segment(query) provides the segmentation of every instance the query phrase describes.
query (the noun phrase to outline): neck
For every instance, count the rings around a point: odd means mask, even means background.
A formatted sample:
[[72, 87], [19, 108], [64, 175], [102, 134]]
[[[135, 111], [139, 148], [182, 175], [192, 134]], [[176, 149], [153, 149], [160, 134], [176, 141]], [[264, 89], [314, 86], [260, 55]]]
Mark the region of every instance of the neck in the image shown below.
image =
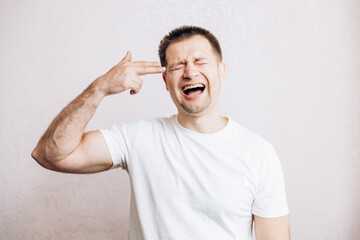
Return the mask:
[[228, 121], [228, 119], [219, 115], [217, 111], [210, 114], [203, 115], [199, 114], [200, 115], [195, 115], [187, 114], [179, 112], [178, 115], [178, 120], [181, 125], [185, 128], [196, 132], [205, 134], [210, 133], [214, 133], [219, 131], [223, 129], [226, 125]]

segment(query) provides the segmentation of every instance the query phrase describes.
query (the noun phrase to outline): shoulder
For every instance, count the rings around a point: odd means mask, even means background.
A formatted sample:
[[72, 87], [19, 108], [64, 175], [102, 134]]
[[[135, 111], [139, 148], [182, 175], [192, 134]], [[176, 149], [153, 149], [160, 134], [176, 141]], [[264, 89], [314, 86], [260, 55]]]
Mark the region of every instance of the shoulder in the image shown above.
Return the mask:
[[243, 154], [244, 158], [249, 165], [257, 179], [259, 179], [264, 176], [270, 171], [274, 172], [280, 176], [281, 172], [281, 165], [276, 151], [273, 144], [263, 137], [251, 130], [237, 123], [234, 123], [235, 127], [234, 128], [238, 138], [237, 146]]
[[139, 120], [132, 121], [114, 125], [110, 129], [114, 132], [123, 132], [128, 134], [145, 133], [149, 133], [149, 131], [158, 131], [161, 129], [167, 128], [171, 126], [172, 124], [173, 116], [169, 117], [163, 117], [151, 118]]
[[232, 146], [237, 149], [236, 151], [240, 153], [243, 158], [255, 172], [259, 172], [262, 167], [273, 162], [277, 158], [273, 144], [268, 141], [268, 140], [261, 136], [257, 133], [242, 125], [232, 120], [232, 129], [231, 133], [235, 139], [236, 146]]
[[229, 122], [231, 125], [231, 133], [245, 146], [254, 151], [263, 152], [267, 153], [269, 150], [273, 148], [273, 146], [268, 140], [261, 136], [257, 133], [242, 125], [233, 120], [233, 119], [229, 118]]

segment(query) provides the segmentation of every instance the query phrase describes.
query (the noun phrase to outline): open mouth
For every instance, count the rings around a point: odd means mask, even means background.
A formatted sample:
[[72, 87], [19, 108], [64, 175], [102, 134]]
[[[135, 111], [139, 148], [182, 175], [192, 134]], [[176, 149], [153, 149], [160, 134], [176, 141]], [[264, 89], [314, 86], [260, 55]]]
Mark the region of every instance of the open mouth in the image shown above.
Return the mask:
[[187, 85], [182, 88], [184, 89], [182, 89], [185, 95], [190, 96], [201, 94], [204, 90], [205, 89], [205, 85], [203, 84], [195, 84], [191, 85]]

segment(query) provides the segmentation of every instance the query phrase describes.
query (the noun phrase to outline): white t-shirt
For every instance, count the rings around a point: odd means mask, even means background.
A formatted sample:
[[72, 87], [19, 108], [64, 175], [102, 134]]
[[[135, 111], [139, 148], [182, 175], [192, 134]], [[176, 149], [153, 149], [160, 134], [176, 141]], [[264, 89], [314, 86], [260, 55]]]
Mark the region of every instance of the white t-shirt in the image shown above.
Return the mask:
[[177, 120], [177, 114], [169, 118], [159, 118], [118, 125], [108, 129], [101, 129], [111, 154], [114, 168], [119, 166], [128, 172], [131, 185], [131, 198], [129, 228], [129, 240], [202, 240], [224, 240], [231, 239], [250, 240], [252, 235], [252, 214], [267, 218], [283, 216], [289, 213], [286, 197], [283, 175], [281, 165], [273, 146], [265, 140], [230, 119], [225, 127], [216, 133], [208, 134], [201, 134], [182, 127]]

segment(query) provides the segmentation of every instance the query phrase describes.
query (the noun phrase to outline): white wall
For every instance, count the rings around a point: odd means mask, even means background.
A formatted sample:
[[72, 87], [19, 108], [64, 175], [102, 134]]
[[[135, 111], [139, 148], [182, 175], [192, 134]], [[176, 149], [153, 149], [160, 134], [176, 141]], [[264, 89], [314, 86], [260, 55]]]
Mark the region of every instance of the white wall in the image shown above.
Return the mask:
[[[356, 0], [341, 1], [329, 0], [306, 1], [302, 0], [210, 1], [169, 1], [165, 0], [151, 1], [19, 1], [1, 0], [0, 5], [0, 183], [0, 239], [127, 239], [129, 196], [129, 182], [127, 173], [121, 169], [93, 175], [74, 175], [51, 172], [40, 167], [30, 156], [31, 150], [56, 114], [96, 78], [104, 73], [124, 56], [129, 48], [135, 60], [157, 60], [157, 46], [162, 36], [175, 27], [186, 24], [199, 25], [211, 30], [221, 42], [227, 67], [227, 76], [223, 86], [221, 105], [222, 112], [265, 138], [275, 145], [283, 166], [290, 210], [292, 239], [325, 240], [349, 240], [360, 239], [360, 127], [360, 95], [360, 2]], [[144, 76], [145, 83], [140, 94], [135, 96], [124, 94], [109, 97], [103, 101], [87, 129], [107, 128], [116, 123], [158, 116], [168, 116], [176, 111], [163, 85], [160, 75]]]

